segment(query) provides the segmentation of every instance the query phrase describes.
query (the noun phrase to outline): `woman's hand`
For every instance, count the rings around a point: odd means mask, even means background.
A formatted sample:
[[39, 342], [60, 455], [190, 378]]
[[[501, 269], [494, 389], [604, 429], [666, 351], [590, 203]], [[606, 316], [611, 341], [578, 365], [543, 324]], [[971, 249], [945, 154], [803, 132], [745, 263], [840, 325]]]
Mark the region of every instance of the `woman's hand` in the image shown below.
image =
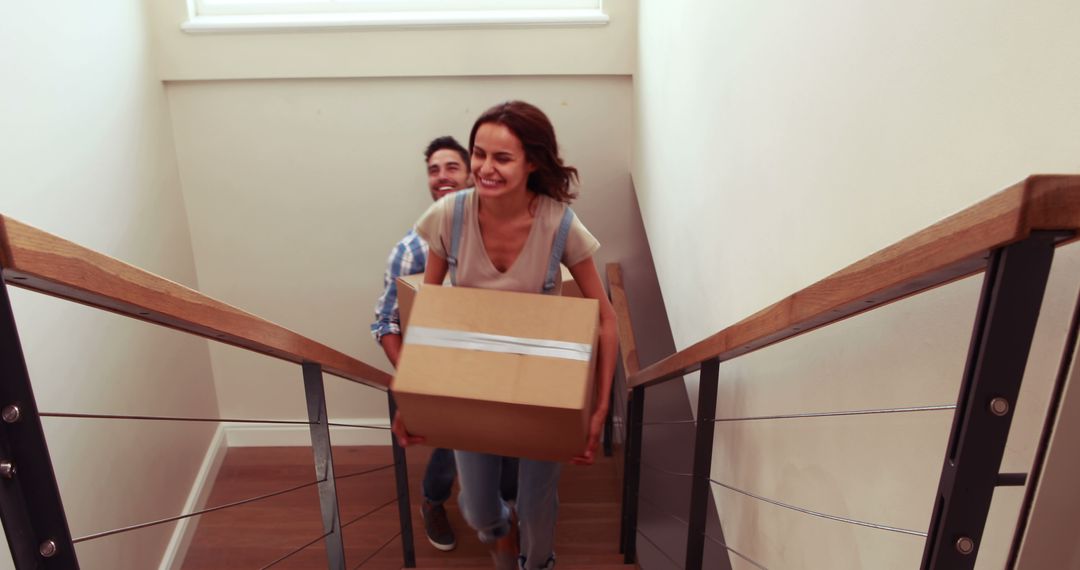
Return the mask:
[[422, 444], [427, 440], [423, 437], [409, 434], [401, 417], [400, 411], [396, 411], [392, 423], [391, 431], [397, 439], [398, 443], [401, 447], [407, 447], [414, 444]]
[[586, 446], [582, 454], [575, 457], [571, 460], [572, 464], [585, 466], [592, 465], [594, 462], [596, 453], [608, 411], [606, 407], [595, 410], [590, 419], [590, 426]]
[[596, 406], [590, 419], [590, 428], [586, 446], [582, 455], [573, 458], [571, 462], [578, 465], [591, 465], [594, 460], [608, 410], [618, 348], [616, 330], [616, 316], [591, 256], [569, 267], [571, 273], [585, 297], [596, 300], [599, 304], [600, 331], [596, 357], [595, 396], [594, 402]]

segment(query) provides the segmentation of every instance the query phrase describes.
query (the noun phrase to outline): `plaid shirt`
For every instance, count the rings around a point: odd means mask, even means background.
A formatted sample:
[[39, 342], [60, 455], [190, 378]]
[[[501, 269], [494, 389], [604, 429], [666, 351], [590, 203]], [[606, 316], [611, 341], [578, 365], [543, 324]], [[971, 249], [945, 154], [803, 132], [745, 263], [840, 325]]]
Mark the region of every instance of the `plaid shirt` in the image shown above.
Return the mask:
[[371, 325], [371, 331], [377, 342], [386, 334], [401, 334], [396, 277], [424, 272], [426, 264], [428, 245], [411, 229], [408, 234], [394, 247], [388, 259], [386, 271], [384, 275], [384, 290], [374, 308], [376, 319]]

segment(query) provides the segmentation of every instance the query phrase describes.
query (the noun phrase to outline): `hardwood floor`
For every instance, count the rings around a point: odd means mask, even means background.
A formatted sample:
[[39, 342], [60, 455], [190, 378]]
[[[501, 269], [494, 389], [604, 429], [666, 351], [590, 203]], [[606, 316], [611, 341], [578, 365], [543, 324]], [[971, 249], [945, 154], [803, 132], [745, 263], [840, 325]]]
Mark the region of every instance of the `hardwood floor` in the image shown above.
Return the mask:
[[[283, 569], [328, 568], [316, 488], [307, 488], [201, 516], [182, 569], [187, 570], [237, 570], [262, 568], [309, 542], [316, 542], [272, 567]], [[355, 476], [347, 476], [391, 464], [390, 447], [366, 447], [334, 447], [334, 457], [347, 568], [382, 570], [401, 568], [402, 556], [397, 507], [394, 483], [392, 468]], [[592, 467], [565, 466], [560, 484], [560, 509], [556, 543], [560, 568], [623, 568], [618, 550], [620, 488], [614, 459], [602, 458]], [[230, 448], [207, 503], [208, 507], [239, 501], [315, 481], [310, 448]], [[421, 568], [491, 568], [487, 551], [462, 519], [454, 497], [446, 506], [458, 540], [458, 548], [448, 553], [438, 551], [427, 542], [418, 512], [420, 482], [430, 449], [418, 446], [407, 451], [417, 566]]]

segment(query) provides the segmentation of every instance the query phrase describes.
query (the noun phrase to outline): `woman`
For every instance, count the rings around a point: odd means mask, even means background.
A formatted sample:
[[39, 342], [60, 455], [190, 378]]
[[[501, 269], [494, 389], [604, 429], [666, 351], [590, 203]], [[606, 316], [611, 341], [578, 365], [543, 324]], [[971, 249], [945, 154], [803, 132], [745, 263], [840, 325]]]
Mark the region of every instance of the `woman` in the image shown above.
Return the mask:
[[[600, 301], [600, 338], [597, 357], [596, 392], [587, 443], [572, 464], [592, 465], [608, 406], [617, 347], [614, 311], [606, 296], [592, 257], [599, 244], [567, 207], [575, 196], [570, 186], [577, 181], [577, 169], [565, 165], [559, 157], [554, 129], [545, 114], [533, 105], [514, 100], [491, 108], [477, 118], [470, 135], [471, 168], [476, 189], [441, 198], [417, 221], [416, 230], [431, 248], [423, 282], [440, 285], [449, 271], [454, 285], [524, 292], [558, 294], [559, 284], [550, 279], [553, 247], [572, 274], [584, 296]], [[557, 487], [561, 464], [524, 459], [520, 461], [517, 509], [520, 532], [520, 558], [516, 552], [507, 506], [499, 498], [500, 457], [481, 453], [456, 451], [461, 490], [458, 500], [465, 518], [485, 543], [493, 543], [496, 568], [544, 569], [554, 567], [553, 541], [557, 507]], [[394, 431], [402, 445], [423, 442], [422, 436], [409, 435], [399, 417], [394, 418]]]

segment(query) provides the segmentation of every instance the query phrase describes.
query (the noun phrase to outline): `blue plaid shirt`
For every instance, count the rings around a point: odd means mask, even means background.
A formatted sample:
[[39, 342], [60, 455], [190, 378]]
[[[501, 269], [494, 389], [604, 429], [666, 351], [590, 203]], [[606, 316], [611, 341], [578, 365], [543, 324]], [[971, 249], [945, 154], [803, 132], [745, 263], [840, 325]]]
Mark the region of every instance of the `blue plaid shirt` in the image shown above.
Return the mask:
[[388, 259], [387, 267], [384, 277], [384, 290], [374, 307], [376, 319], [371, 325], [371, 331], [377, 342], [386, 334], [401, 334], [397, 286], [396, 278], [400, 276], [421, 273], [425, 270], [428, 246], [413, 229], [395, 245]]

